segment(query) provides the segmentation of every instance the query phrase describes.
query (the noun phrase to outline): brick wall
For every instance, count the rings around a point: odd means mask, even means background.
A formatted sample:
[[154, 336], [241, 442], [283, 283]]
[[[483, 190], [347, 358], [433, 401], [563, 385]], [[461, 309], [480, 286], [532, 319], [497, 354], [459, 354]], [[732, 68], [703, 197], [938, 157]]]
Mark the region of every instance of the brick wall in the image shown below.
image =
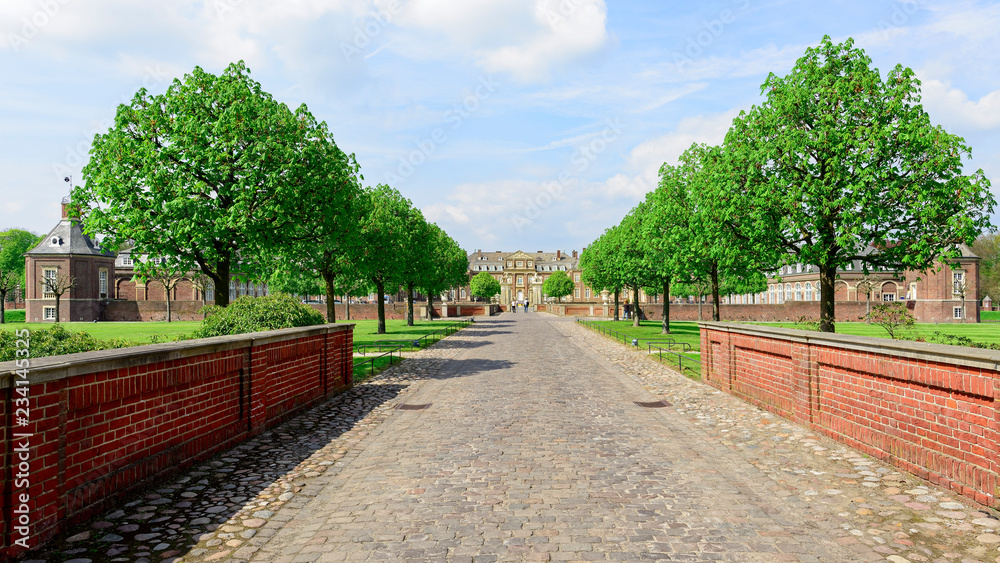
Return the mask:
[[0, 413], [6, 444], [20, 443], [15, 433], [30, 433], [30, 486], [17, 487], [13, 447], [4, 449], [2, 513], [6, 524], [0, 544], [0, 560], [24, 550], [13, 543], [22, 536], [12, 528], [20, 494], [29, 494], [30, 546], [36, 546], [67, 527], [117, 504], [126, 494], [164, 479], [275, 425], [298, 412], [352, 386], [352, 325], [337, 324], [316, 326], [69, 355], [32, 360], [28, 376], [30, 401], [29, 424], [21, 427], [11, 413], [17, 378], [13, 362], [0, 363]]
[[[377, 303], [368, 303], [366, 304], [350, 304], [350, 320], [378, 320]], [[385, 304], [385, 318], [388, 319], [398, 320], [405, 319], [406, 309], [406, 303], [397, 303]], [[347, 320], [347, 304], [335, 304], [336, 312], [336, 317], [338, 321]], [[327, 303], [310, 303], [309, 306], [326, 316], [327, 310]], [[416, 301], [414, 305], [415, 315], [417, 308], [422, 304]]]
[[1000, 352], [932, 344], [752, 326], [701, 323], [702, 375], [706, 382], [758, 406], [819, 431], [850, 446], [989, 506], [1000, 507], [1000, 412], [996, 406], [1000, 393]]
[[[137, 301], [112, 300], [104, 302], [101, 321], [166, 321], [166, 301]], [[171, 319], [175, 321], [203, 321], [204, 315], [199, 312], [204, 305], [201, 301], [185, 301], [171, 301]]]

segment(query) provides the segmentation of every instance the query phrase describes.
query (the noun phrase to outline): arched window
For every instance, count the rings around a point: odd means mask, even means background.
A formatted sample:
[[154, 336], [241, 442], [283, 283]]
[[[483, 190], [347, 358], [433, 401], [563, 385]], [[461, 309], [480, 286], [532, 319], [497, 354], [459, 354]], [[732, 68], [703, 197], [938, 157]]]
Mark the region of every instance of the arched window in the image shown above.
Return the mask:
[[816, 301], [820, 301], [820, 286], [818, 282], [813, 288], [813, 300]]
[[812, 285], [809, 281], [805, 285], [805, 300], [808, 301], [812, 301], [813, 299]]
[[775, 289], [773, 284], [771, 284], [770, 286], [769, 284], [768, 295], [768, 304], [775, 304]]
[[229, 294], [231, 301], [235, 296], [236, 298], [236, 287], [235, 282], [231, 280], [229, 286]]
[[785, 284], [784, 291], [784, 301], [791, 301], [792, 299], [792, 288], [791, 284]]
[[803, 300], [802, 291], [802, 286], [800, 283], [796, 283], [795, 286], [795, 300], [797, 301], [801, 301]]

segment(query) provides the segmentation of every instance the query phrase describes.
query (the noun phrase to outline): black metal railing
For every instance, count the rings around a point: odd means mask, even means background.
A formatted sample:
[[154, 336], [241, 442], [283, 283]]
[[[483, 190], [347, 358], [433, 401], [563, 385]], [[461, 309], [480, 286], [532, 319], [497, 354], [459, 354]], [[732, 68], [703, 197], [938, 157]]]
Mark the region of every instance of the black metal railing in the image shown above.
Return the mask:
[[356, 382], [359, 378], [358, 375], [358, 367], [367, 365], [369, 370], [367, 374], [359, 379], [368, 378], [376, 373], [376, 361], [380, 358], [389, 356], [389, 361], [388, 366], [391, 366], [402, 359], [402, 346], [397, 346], [391, 348], [387, 351], [375, 356], [357, 361], [353, 362], [353, 378]]
[[[671, 360], [670, 355], [676, 357], [678, 371], [683, 374], [687, 370], [695, 374], [700, 374], [701, 364], [700, 358], [695, 358], [686, 356], [680, 352], [674, 351], [668, 348], [664, 348], [658, 345], [650, 345], [648, 348], [650, 355], [653, 348], [657, 349], [658, 360], [663, 364], [663, 355], [667, 354], [668, 360]], [[685, 360], [693, 366], [684, 365]], [[672, 360], [669, 365], [673, 365]]]
[[[657, 350], [657, 358], [662, 364], [666, 353], [668, 361], [672, 360], [671, 356], [675, 357], [678, 370], [683, 374], [686, 370], [700, 375], [701, 359], [683, 355], [682, 352], [695, 353], [690, 343], [678, 342], [671, 338], [644, 340], [602, 325], [596, 322], [577, 318], [576, 322], [613, 339], [622, 341], [626, 345], [631, 345], [638, 348], [641, 340], [647, 344], [647, 354], [652, 355], [653, 349]], [[680, 346], [681, 353], [672, 349]], [[670, 366], [675, 362], [670, 361]]]
[[[473, 318], [451, 322], [439, 329], [418, 338], [408, 339], [382, 340], [356, 345], [356, 352], [366, 357], [354, 363], [355, 380], [359, 366], [364, 366], [368, 371], [367, 377], [374, 375], [376, 368], [376, 361], [381, 358], [389, 357], [389, 367], [402, 359], [402, 351], [419, 349], [429, 346], [475, 322]], [[371, 349], [382, 353], [375, 356], [367, 357]]]

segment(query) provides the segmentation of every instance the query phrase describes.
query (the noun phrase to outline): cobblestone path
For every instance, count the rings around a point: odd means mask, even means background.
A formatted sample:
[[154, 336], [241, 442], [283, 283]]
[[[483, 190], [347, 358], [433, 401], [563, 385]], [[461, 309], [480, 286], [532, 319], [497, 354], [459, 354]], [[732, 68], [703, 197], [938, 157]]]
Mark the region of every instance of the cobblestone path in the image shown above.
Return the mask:
[[[58, 538], [31, 561], [49, 563], [243, 561], [497, 561], [558, 560], [783, 561], [1000, 562], [1000, 522], [993, 513], [702, 384], [684, 378], [638, 353], [565, 320], [540, 313], [485, 319], [327, 403], [204, 464], [153, 491]], [[672, 405], [654, 409], [635, 404], [666, 400]]]
[[407, 399], [407, 404], [427, 408], [397, 411], [377, 428], [348, 467], [317, 482], [321, 489], [252, 559], [262, 561], [417, 560], [487, 561], [506, 560], [635, 560], [655, 558], [690, 561], [841, 561], [886, 560], [860, 541], [844, 545], [838, 521], [803, 514], [802, 507], [777, 496], [780, 485], [671, 409], [637, 406], [658, 400], [606, 359], [588, 349], [571, 327], [560, 328], [552, 316], [527, 314], [479, 323], [463, 334], [469, 346], [436, 377]]

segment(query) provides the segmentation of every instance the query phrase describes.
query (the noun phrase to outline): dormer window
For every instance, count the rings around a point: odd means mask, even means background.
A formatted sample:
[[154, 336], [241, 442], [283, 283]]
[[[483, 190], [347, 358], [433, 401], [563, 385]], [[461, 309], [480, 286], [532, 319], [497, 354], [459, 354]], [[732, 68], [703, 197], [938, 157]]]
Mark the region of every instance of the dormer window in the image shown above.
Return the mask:
[[61, 243], [60, 238], [55, 236], [51, 238], [50, 244], [53, 246], [59, 246]]

